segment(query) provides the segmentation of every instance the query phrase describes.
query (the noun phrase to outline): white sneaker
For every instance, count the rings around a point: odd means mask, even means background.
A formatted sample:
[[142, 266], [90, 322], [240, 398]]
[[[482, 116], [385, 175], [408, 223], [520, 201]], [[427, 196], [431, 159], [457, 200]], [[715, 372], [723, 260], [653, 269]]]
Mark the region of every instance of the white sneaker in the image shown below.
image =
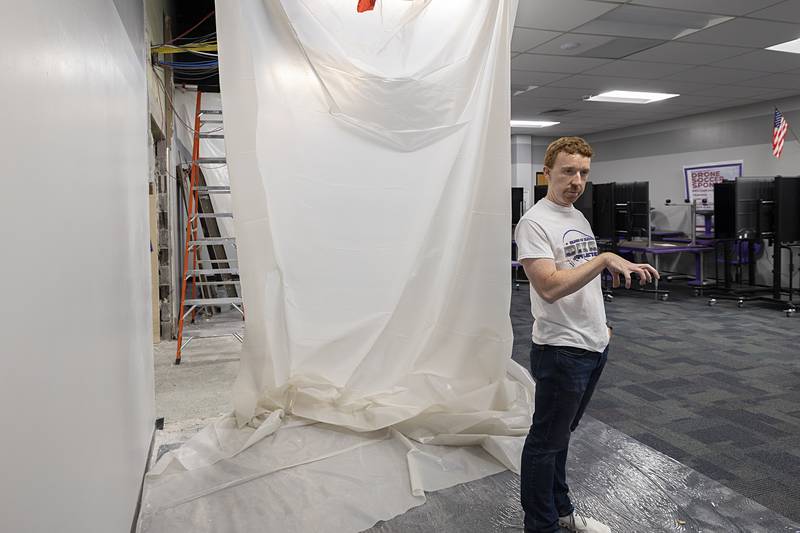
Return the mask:
[[559, 517], [559, 526], [572, 532], [579, 533], [611, 533], [611, 529], [606, 525], [592, 518], [583, 516], [574, 511], [570, 516]]

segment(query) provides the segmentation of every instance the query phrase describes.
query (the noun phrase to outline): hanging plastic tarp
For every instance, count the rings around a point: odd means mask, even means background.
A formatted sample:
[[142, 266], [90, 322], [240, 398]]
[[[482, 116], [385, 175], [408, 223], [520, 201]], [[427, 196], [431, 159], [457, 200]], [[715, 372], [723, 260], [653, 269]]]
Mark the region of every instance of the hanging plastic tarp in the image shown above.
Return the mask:
[[235, 413], [206, 428], [182, 448], [165, 456], [148, 477], [142, 514], [144, 531], [173, 531], [192, 526], [215, 531], [358, 531], [424, 502], [424, 494], [508, 469], [518, 470], [522, 444], [531, 420], [533, 385], [527, 373], [511, 360], [509, 241], [510, 226], [509, 46], [516, 4], [515, 0], [383, 0], [371, 12], [357, 13], [350, 0], [225, 0], [217, 3], [226, 142], [246, 317], [245, 339], [234, 394]]

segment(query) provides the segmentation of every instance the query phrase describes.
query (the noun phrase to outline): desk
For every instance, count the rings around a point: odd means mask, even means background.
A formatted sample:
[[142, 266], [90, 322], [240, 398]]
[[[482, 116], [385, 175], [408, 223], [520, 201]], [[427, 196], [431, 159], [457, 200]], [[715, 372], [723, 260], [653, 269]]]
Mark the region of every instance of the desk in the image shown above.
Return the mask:
[[652, 238], [656, 240], [663, 240], [666, 238], [671, 238], [686, 237], [685, 233], [681, 231], [675, 230], [652, 230], [651, 233]]
[[[659, 259], [661, 255], [683, 253], [693, 253], [695, 256], [695, 280], [690, 285], [702, 285], [704, 277], [703, 273], [702, 254], [710, 251], [714, 251], [714, 247], [699, 244], [693, 245], [680, 242], [656, 242], [648, 246], [646, 241], [619, 241], [617, 248], [621, 253], [646, 253], [653, 254], [654, 260], [654, 267], [659, 271]], [[657, 296], [662, 292], [664, 292], [664, 301], [668, 292], [664, 291], [658, 291], [659, 281], [655, 280], [655, 292]]]

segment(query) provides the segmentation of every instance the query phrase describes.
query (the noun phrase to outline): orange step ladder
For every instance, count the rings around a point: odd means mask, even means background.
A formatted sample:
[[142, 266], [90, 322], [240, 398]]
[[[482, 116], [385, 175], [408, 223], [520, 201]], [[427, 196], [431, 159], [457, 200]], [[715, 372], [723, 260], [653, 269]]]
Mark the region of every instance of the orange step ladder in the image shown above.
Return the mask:
[[[193, 339], [217, 337], [230, 335], [242, 342], [242, 335], [237, 331], [223, 334], [201, 335], [197, 334], [184, 336], [187, 318], [191, 315], [190, 322], [194, 322], [197, 310], [204, 307], [218, 307], [230, 305], [244, 317], [243, 302], [241, 296], [229, 297], [219, 297], [215, 294], [209, 295], [210, 290], [198, 296], [197, 287], [206, 287], [213, 289], [218, 286], [233, 285], [238, 286], [239, 267], [230, 264], [237, 263], [236, 259], [227, 258], [223, 260], [207, 259], [202, 256], [201, 250], [207, 246], [216, 246], [235, 243], [235, 237], [203, 237], [201, 219], [234, 217], [232, 213], [212, 212], [201, 212], [199, 199], [201, 195], [230, 194], [230, 186], [211, 186], [199, 185], [200, 167], [204, 164], [226, 164], [225, 157], [200, 157], [201, 138], [223, 138], [222, 134], [204, 133], [200, 131], [204, 124], [222, 124], [222, 110], [202, 110], [202, 91], [197, 91], [193, 137], [192, 159], [187, 196], [188, 201], [179, 317], [177, 332], [177, 346], [175, 364], [180, 364], [182, 351]], [[187, 298], [187, 288], [191, 284], [191, 298]], [[219, 119], [207, 119], [206, 116], [219, 116]]]

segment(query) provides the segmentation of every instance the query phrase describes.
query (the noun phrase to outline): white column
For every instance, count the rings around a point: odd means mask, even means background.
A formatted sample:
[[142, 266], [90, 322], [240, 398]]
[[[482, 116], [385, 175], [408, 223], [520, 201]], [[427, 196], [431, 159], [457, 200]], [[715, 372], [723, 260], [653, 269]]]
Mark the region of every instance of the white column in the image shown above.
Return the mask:
[[532, 168], [532, 147], [533, 141], [532, 136], [528, 135], [515, 134], [511, 136], [512, 187], [524, 187], [525, 210], [531, 206], [533, 201], [532, 190], [534, 183], [533, 179], [535, 175]]

